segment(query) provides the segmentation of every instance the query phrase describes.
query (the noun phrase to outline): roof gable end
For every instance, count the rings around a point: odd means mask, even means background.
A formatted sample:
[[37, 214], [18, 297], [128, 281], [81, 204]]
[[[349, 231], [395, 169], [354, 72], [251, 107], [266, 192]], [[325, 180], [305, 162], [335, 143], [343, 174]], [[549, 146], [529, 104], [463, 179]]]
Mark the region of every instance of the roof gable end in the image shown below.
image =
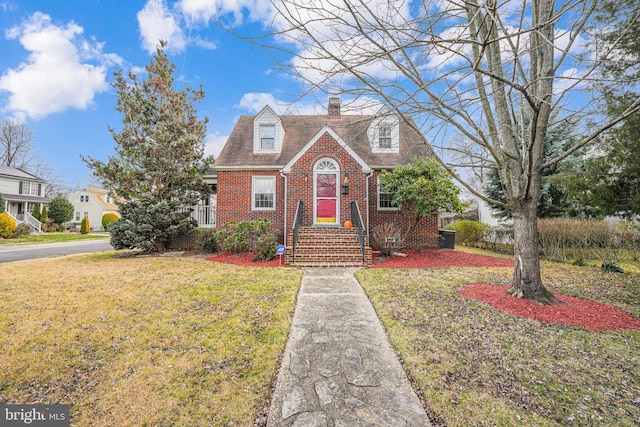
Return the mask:
[[329, 126], [325, 126], [286, 164], [282, 170], [282, 172], [286, 173], [290, 172], [294, 164], [327, 132], [358, 164], [361, 164], [363, 172], [368, 173], [371, 171], [371, 167], [340, 138]]

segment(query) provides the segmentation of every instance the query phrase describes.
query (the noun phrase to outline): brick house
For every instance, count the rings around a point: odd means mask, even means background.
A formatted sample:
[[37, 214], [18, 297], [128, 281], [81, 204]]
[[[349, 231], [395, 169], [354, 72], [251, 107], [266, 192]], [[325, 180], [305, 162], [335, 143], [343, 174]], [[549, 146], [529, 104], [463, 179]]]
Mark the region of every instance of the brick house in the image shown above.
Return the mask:
[[[299, 265], [359, 265], [371, 263], [371, 251], [368, 246], [368, 235], [377, 225], [392, 222], [404, 230], [408, 225], [408, 215], [391, 203], [391, 195], [382, 191], [377, 181], [381, 171], [410, 163], [419, 156], [433, 156], [432, 149], [412, 124], [393, 114], [382, 112], [376, 115], [342, 115], [338, 98], [330, 98], [327, 115], [278, 115], [267, 105], [255, 116], [241, 116], [216, 161], [217, 183], [217, 224], [268, 218], [272, 223], [272, 228], [281, 241], [287, 243], [287, 262]], [[437, 214], [421, 221], [405, 242], [405, 248], [437, 248]], [[353, 224], [353, 228], [342, 227], [348, 220]], [[355, 246], [352, 254], [346, 249]]]

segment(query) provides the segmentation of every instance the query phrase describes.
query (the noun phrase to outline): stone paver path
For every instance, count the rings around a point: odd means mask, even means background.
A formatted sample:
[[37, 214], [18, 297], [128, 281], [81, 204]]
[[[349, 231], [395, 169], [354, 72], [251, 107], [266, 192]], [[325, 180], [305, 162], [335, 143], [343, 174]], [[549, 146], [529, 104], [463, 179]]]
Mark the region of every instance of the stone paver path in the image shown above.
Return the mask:
[[403, 426], [430, 426], [429, 420], [390, 345], [375, 311], [353, 274], [355, 269], [339, 268], [323, 269], [305, 269], [288, 342], [276, 386], [268, 418], [268, 426], [318, 427]]

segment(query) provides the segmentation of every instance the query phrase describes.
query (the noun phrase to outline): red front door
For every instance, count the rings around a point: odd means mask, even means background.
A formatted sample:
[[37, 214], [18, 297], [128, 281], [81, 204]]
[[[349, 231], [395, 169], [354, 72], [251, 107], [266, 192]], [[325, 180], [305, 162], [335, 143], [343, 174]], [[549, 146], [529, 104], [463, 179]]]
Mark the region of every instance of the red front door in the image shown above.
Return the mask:
[[317, 173], [315, 181], [315, 222], [319, 224], [334, 224], [338, 223], [338, 214], [337, 210], [338, 202], [338, 196], [337, 189], [338, 177], [337, 173], [331, 172], [324, 172], [322, 173]]

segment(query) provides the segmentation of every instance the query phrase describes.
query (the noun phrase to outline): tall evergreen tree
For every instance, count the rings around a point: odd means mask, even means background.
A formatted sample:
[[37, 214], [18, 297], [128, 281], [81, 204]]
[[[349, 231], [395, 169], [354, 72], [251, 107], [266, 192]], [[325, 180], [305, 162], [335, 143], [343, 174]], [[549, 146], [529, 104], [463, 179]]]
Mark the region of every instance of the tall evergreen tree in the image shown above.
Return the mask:
[[[618, 215], [629, 217], [640, 215], [640, 140], [640, 114], [636, 113], [602, 139], [600, 146], [601, 156], [595, 156], [587, 161], [583, 176], [574, 182], [573, 193], [585, 204], [593, 206], [601, 216], [608, 215]], [[605, 73], [609, 81], [623, 82], [622, 89], [613, 90], [619, 86], [604, 83], [598, 86], [606, 103], [606, 112], [611, 118], [623, 111], [638, 98], [638, 87], [637, 82], [640, 78], [640, 30], [629, 31], [630, 26], [636, 29], [640, 18], [640, 4], [635, 0], [608, 0], [601, 3], [596, 19], [602, 24], [595, 29], [603, 28], [607, 31], [594, 31], [595, 51], [602, 58], [615, 46], [615, 61], [605, 61], [606, 66]]]
[[204, 92], [201, 87], [196, 90], [187, 86], [182, 90], [175, 89], [173, 74], [175, 66], [163, 52], [167, 42], [160, 42], [155, 55], [146, 67], [147, 80], [140, 80], [132, 71], [125, 76], [121, 70], [116, 72], [114, 86], [118, 93], [117, 109], [122, 115], [122, 128], [118, 130], [109, 127], [116, 144], [116, 155], [105, 162], [88, 157], [83, 159], [114, 197], [122, 218], [110, 227], [112, 244], [116, 249], [131, 248], [162, 252], [171, 238], [187, 231], [196, 225], [185, 208], [192, 206], [208, 194], [208, 188], [203, 180], [203, 175], [209, 168], [213, 160], [204, 156], [204, 146], [207, 118], [199, 119], [194, 104], [204, 99]]
[[[640, 215], [640, 154], [640, 115], [634, 115], [626, 121], [624, 125], [612, 132], [606, 143], [602, 144], [604, 155], [589, 159], [586, 163], [583, 175], [574, 180], [572, 192], [583, 204], [593, 206], [599, 216], [612, 215], [618, 215], [631, 218]], [[610, 100], [612, 109], [624, 108], [624, 101], [620, 99]], [[614, 104], [618, 102], [623, 106]]]
[[[543, 169], [540, 192], [538, 197], [537, 218], [556, 217], [580, 217], [585, 216], [576, 197], [571, 194], [567, 187], [571, 181], [576, 172], [582, 169], [584, 165], [584, 157], [582, 151], [578, 151], [560, 162]], [[575, 125], [565, 120], [557, 121], [557, 117], [553, 117], [555, 123], [548, 128], [544, 150], [544, 163], [568, 150], [579, 141], [575, 134]], [[501, 219], [511, 219], [511, 211], [505, 207], [507, 202], [497, 169], [491, 169], [487, 174], [483, 189], [483, 193], [489, 198], [503, 203], [503, 205], [492, 205], [490, 208], [494, 216]], [[530, 122], [525, 116], [524, 126], [529, 128]]]

